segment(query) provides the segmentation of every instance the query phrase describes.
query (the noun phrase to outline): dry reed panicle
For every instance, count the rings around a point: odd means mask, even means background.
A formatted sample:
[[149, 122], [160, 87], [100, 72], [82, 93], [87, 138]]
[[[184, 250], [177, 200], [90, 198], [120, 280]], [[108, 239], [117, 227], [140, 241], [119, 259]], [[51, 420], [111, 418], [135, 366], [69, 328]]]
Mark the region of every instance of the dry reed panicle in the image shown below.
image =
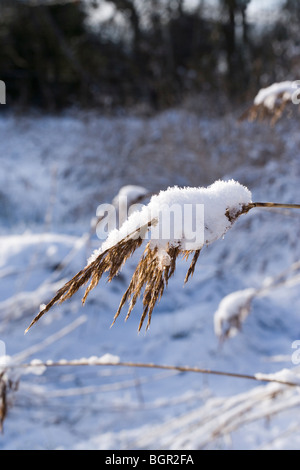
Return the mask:
[[[264, 103], [256, 104], [251, 105], [238, 119], [240, 122], [246, 120], [251, 122], [256, 121], [263, 121], [265, 120], [270, 122], [271, 126], [274, 126], [287, 110], [288, 105], [291, 104], [291, 99], [286, 99], [284, 91], [283, 93], [278, 93], [273, 108], [267, 107]], [[291, 113], [291, 109], [289, 106], [289, 110]]]
[[[127, 321], [143, 290], [143, 310], [138, 328], [139, 332], [147, 316], [146, 330], [150, 325], [153, 309], [162, 296], [169, 280], [175, 271], [177, 258], [181, 256], [186, 260], [193, 254], [192, 260], [188, 269], [184, 283], [188, 282], [189, 278], [193, 275], [201, 250], [183, 250], [179, 245], [173, 246], [168, 244], [166, 251], [168, 259], [167, 265], [162, 266], [158, 254], [158, 247], [151, 247], [151, 242], [148, 242], [132, 277], [128, 287], [122, 298], [118, 309], [111, 324], [114, 324], [125, 304], [129, 301], [129, 307], [126, 317]], [[146, 232], [158, 221], [154, 219], [98, 255], [93, 261], [80, 271], [58, 291], [52, 299], [38, 314], [31, 322], [25, 333], [47, 312], [57, 303], [61, 303], [70, 298], [84, 285], [91, 281], [86, 289], [82, 301], [84, 305], [90, 291], [96, 287], [104, 273], [108, 273], [109, 283], [117, 275], [128, 258], [143, 244]], [[254, 207], [277, 207], [300, 208], [300, 205], [292, 204], [258, 203], [245, 204], [238, 213], [231, 213], [229, 208], [225, 214], [232, 225], [240, 215], [246, 213]]]
[[59, 290], [49, 303], [45, 306], [33, 320], [29, 326], [25, 331], [25, 333], [47, 312], [57, 303], [61, 303], [70, 298], [84, 285], [89, 281], [91, 282], [86, 289], [82, 302], [84, 304], [89, 293], [98, 283], [104, 273], [109, 272], [108, 282], [110, 282], [119, 272], [122, 266], [133, 253], [143, 242], [143, 238], [137, 234], [136, 238], [131, 238], [127, 237], [115, 245], [98, 255], [96, 259], [79, 272]]
[[[168, 264], [162, 267], [158, 255], [158, 249], [148, 242], [127, 289], [122, 298], [112, 324], [114, 324], [126, 302], [130, 302], [126, 318], [128, 319], [144, 288], [143, 303], [143, 310], [138, 329], [140, 331], [146, 317], [148, 317], [146, 329], [149, 328], [154, 307], [161, 298], [170, 278], [174, 274], [176, 266], [176, 258], [181, 255], [186, 261], [192, 253], [194, 255], [185, 278], [185, 284], [193, 274], [201, 250], [183, 250], [178, 246], [168, 245], [166, 251], [169, 260]], [[38, 314], [31, 322], [25, 333], [47, 312], [57, 303], [61, 303], [70, 298], [84, 285], [91, 281], [86, 289], [82, 301], [84, 305], [90, 291], [97, 285], [104, 273], [108, 271], [108, 279], [109, 283], [119, 273], [122, 266], [135, 250], [141, 246], [149, 229], [156, 224], [157, 220], [153, 219], [108, 249], [101, 253], [89, 264], [62, 287], [51, 300]], [[225, 214], [232, 224], [241, 213], [246, 213], [251, 207], [243, 206], [240, 213], [231, 215], [229, 209]]]
[[[167, 266], [162, 267], [158, 258], [158, 251], [157, 247], [151, 248], [150, 242], [148, 242], [132, 277], [128, 287], [122, 298], [118, 309], [114, 317], [112, 325], [114, 324], [126, 302], [130, 302], [126, 318], [128, 319], [144, 288], [143, 303], [143, 310], [138, 329], [140, 331], [146, 317], [148, 317], [146, 328], [147, 330], [150, 325], [152, 313], [155, 306], [162, 296], [170, 278], [175, 272], [177, 256], [182, 255], [186, 260], [193, 251], [181, 250], [179, 246], [168, 246], [166, 251], [170, 260]], [[140, 235], [135, 238], [126, 238], [102, 253], [93, 261], [76, 275], [60, 289], [49, 303], [39, 313], [33, 320], [26, 330], [26, 333], [55, 303], [61, 303], [70, 298], [84, 285], [89, 281], [91, 281], [85, 291], [82, 301], [84, 304], [90, 291], [96, 286], [105, 272], [108, 272], [108, 281], [111, 282], [114, 277], [119, 273], [121, 268], [126, 261], [143, 242], [143, 238]], [[187, 282], [189, 278], [194, 272], [196, 263], [200, 254], [200, 250], [196, 250], [184, 281]]]

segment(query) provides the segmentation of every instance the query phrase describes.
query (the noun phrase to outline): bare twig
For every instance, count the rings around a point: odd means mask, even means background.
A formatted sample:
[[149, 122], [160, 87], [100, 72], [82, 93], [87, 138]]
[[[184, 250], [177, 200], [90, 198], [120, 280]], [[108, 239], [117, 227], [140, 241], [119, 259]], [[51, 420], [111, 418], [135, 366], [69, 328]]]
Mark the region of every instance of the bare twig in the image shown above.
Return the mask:
[[282, 203], [264, 202], [257, 202], [249, 204], [249, 209], [256, 207], [271, 208], [283, 208], [296, 209], [300, 209], [300, 204], [288, 204]]
[[261, 374], [254, 375], [215, 370], [196, 367], [186, 366], [167, 365], [151, 363], [141, 363], [118, 361], [104, 361], [100, 358], [96, 359], [91, 360], [87, 359], [50, 361], [43, 362], [41, 361], [29, 363], [17, 364], [13, 364], [4, 367], [11, 369], [15, 368], [19, 369], [37, 367], [57, 367], [76, 366], [74, 367], [83, 366], [94, 366], [127, 367], [169, 370], [181, 372], [189, 372], [229, 377], [233, 378], [251, 380], [260, 382], [275, 383], [290, 386], [299, 386], [299, 382], [295, 382], [277, 379]]

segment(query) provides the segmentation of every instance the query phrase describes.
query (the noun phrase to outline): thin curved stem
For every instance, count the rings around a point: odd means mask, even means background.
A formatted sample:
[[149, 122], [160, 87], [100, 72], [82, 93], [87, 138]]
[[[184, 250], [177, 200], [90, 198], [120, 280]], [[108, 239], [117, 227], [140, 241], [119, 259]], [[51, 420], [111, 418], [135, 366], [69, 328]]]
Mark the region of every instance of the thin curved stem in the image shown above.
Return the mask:
[[295, 382], [274, 377], [259, 373], [253, 375], [249, 374], [215, 370], [189, 366], [181, 366], [151, 363], [139, 363], [123, 361], [104, 361], [100, 358], [96, 358], [91, 361], [82, 359], [66, 361], [66, 360], [31, 363], [12, 364], [4, 367], [7, 369], [17, 369], [39, 367], [79, 366], [113, 366], [122, 367], [145, 368], [168, 370], [171, 370], [181, 372], [189, 372], [214, 375], [232, 377], [230, 378], [246, 379], [261, 382], [277, 383], [282, 385], [295, 386], [299, 387], [299, 383], [296, 379]]
[[251, 203], [246, 207], [250, 207], [248, 208], [251, 209], [255, 207], [266, 207], [285, 208], [296, 209], [300, 209], [300, 204], [286, 204], [282, 203], [264, 202], [253, 202], [255, 203]]

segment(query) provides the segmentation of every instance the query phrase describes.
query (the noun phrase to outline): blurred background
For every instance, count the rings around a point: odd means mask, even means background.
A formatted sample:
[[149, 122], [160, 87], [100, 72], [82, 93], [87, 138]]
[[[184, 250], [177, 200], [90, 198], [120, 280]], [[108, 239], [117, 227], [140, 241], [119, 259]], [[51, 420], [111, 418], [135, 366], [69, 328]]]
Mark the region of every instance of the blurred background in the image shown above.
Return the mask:
[[[259, 89], [281, 80], [300, 80], [300, 1], [285, 0], [0, 0], [0, 79], [6, 84], [6, 104], [0, 106], [0, 341], [4, 341], [7, 355], [15, 361], [30, 364], [33, 359], [55, 361], [99, 357], [123, 361], [192, 366], [240, 374], [272, 373], [291, 368], [292, 343], [300, 338], [299, 258], [299, 211], [254, 209], [240, 218], [225, 237], [202, 250], [193, 278], [182, 288], [187, 269], [186, 260], [178, 260], [176, 271], [152, 317], [150, 331], [136, 334], [142, 306], [139, 301], [126, 324], [122, 314], [112, 329], [111, 322], [142, 253], [136, 252], [126, 263], [119, 276], [108, 284], [105, 279], [91, 292], [83, 308], [81, 301], [83, 290], [50, 311], [24, 336], [24, 331], [43, 305], [50, 301], [60, 287], [85, 266], [90, 254], [102, 244], [95, 234], [96, 209], [101, 203], [111, 203], [125, 186], [134, 185], [133, 192], [148, 195], [171, 186], [207, 186], [219, 178], [233, 178], [251, 189], [253, 200], [300, 204], [299, 108], [288, 102], [287, 113], [273, 126], [267, 121], [238, 120], [251, 104]], [[275, 449], [300, 448], [299, 387], [274, 387], [243, 379], [128, 367], [68, 366], [39, 369], [22, 369], [26, 376], [0, 371], [0, 418], [4, 431], [0, 438], [0, 449]], [[223, 297], [237, 290], [267, 286], [277, 286], [254, 299], [240, 332], [222, 344], [214, 329], [214, 316]], [[275, 283], [291, 276], [292, 283]]]
[[300, 4], [295, 0], [96, 0], [0, 0], [0, 73], [7, 86], [7, 106], [24, 110], [31, 106], [55, 112], [69, 106], [110, 110], [126, 106], [149, 112], [175, 105], [202, 92], [232, 103], [240, 103], [252, 97], [259, 88], [273, 82], [299, 76], [299, 36]]

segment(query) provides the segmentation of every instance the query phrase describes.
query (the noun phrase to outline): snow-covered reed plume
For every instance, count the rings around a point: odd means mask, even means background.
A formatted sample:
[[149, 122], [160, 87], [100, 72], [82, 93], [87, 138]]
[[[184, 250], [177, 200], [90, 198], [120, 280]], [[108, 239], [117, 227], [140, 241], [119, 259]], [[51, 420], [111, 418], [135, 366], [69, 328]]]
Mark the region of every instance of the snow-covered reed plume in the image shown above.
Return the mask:
[[73, 296], [81, 286], [90, 281], [83, 298], [83, 304], [89, 293], [98, 283], [104, 273], [108, 271], [108, 281], [112, 280], [118, 273], [128, 258], [146, 241], [146, 246], [128, 287], [121, 300], [119, 308], [115, 316], [115, 321], [126, 302], [130, 301], [127, 319], [144, 289], [143, 310], [139, 326], [140, 330], [146, 317], [148, 317], [147, 328], [149, 327], [153, 310], [157, 301], [161, 298], [170, 278], [174, 274], [177, 256], [182, 256], [186, 259], [193, 256], [185, 279], [185, 283], [193, 273], [202, 247], [210, 244], [224, 236], [239, 216], [252, 208], [251, 193], [246, 187], [235, 181], [229, 181], [218, 181], [206, 188], [187, 188], [172, 187], [153, 196], [148, 204], [139, 211], [132, 213], [124, 224], [118, 229], [113, 230], [100, 248], [90, 258], [86, 267], [78, 273], [58, 291], [54, 297], [41, 311], [32, 322], [29, 328], [57, 302], [61, 302]]
[[300, 81], [284, 81], [282, 82], [274, 83], [268, 87], [260, 89], [254, 99], [252, 106], [243, 113], [240, 119], [241, 120], [247, 119], [251, 121], [257, 120], [270, 119], [271, 124], [275, 124], [282, 115], [288, 103], [291, 103], [299, 107], [300, 101]]
[[300, 277], [299, 273], [300, 267], [300, 261], [298, 261], [293, 263], [285, 270], [272, 278], [266, 278], [262, 285], [256, 288], [248, 288], [232, 292], [224, 297], [221, 301], [214, 315], [214, 328], [216, 336], [218, 336], [221, 341], [234, 336], [241, 330], [242, 324], [250, 314], [253, 301], [255, 298], [267, 296], [274, 290], [283, 287], [292, 287], [300, 283]]
[[128, 258], [147, 240], [146, 246], [128, 287], [122, 298], [113, 322], [115, 322], [126, 302], [130, 302], [126, 318], [127, 320], [143, 291], [143, 309], [138, 330], [140, 330], [147, 316], [146, 330], [149, 327], [153, 310], [156, 304], [160, 299], [171, 277], [175, 271], [177, 258], [181, 256], [187, 260], [192, 254], [192, 259], [185, 278], [185, 284], [193, 273], [202, 248], [223, 237], [240, 215], [244, 214], [254, 207], [287, 207], [300, 208], [300, 205], [252, 202], [250, 190], [234, 180], [226, 181], [219, 180], [206, 188], [172, 187], [153, 196], [148, 204], [138, 211], [132, 213], [120, 228], [112, 231], [99, 250], [95, 251], [88, 261], [87, 265], [59, 290], [53, 298], [39, 313], [33, 320], [26, 331], [44, 315], [54, 304], [62, 302], [70, 298], [85, 284], [90, 281], [83, 298], [83, 304], [89, 293], [98, 283], [104, 273], [108, 272], [109, 282], [117, 275]]
[[242, 324], [250, 313], [251, 305], [252, 301], [257, 291], [253, 288], [249, 288], [230, 293], [222, 299], [214, 316], [214, 327], [215, 333], [220, 339], [222, 341], [229, 337], [234, 336], [240, 329]]

